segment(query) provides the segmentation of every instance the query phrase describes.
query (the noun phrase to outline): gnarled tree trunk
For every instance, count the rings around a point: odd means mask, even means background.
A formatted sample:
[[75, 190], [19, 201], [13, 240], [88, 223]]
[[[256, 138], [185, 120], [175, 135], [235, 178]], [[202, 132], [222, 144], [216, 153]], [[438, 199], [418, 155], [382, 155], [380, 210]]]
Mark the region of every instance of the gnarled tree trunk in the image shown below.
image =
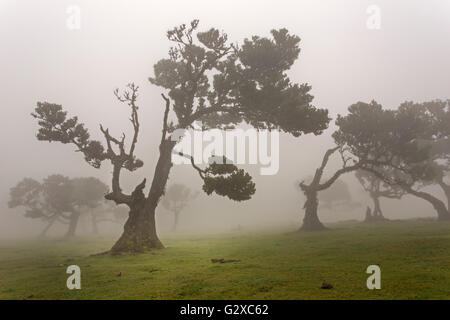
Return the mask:
[[157, 235], [156, 231], [155, 216], [155, 211], [151, 212], [146, 206], [146, 200], [142, 192], [142, 199], [136, 200], [134, 204], [130, 209], [129, 216], [125, 224], [123, 233], [119, 239], [111, 249], [111, 253], [140, 252], [144, 252], [154, 248], [162, 248], [164, 247]]
[[346, 166], [346, 162], [343, 163], [343, 167], [335, 172], [333, 176], [323, 183], [320, 183], [325, 168], [331, 155], [339, 149], [339, 146], [338, 146], [328, 150], [323, 157], [321, 166], [316, 171], [312, 181], [308, 186], [303, 183], [300, 183], [300, 187], [306, 197], [306, 201], [304, 207], [305, 211], [305, 215], [303, 220], [303, 224], [299, 231], [318, 231], [327, 229], [319, 220], [317, 211], [318, 209], [318, 192], [322, 191], [330, 187], [342, 174], [359, 169], [359, 164], [355, 164], [351, 166]]
[[307, 231], [314, 231], [325, 230], [326, 228], [320, 221], [317, 214], [318, 204], [317, 190], [314, 189], [313, 186], [310, 186], [303, 191], [307, 199], [304, 206], [305, 212], [304, 218], [303, 220], [303, 224], [300, 230]]
[[136, 187], [135, 191], [131, 194], [131, 202], [128, 204], [130, 208], [129, 216], [125, 224], [123, 233], [119, 239], [114, 245], [111, 250], [112, 254], [135, 252], [144, 252], [153, 249], [165, 248], [159, 239], [156, 230], [155, 215], [157, 206], [160, 198], [164, 192], [172, 165], [171, 159], [172, 151], [176, 142], [169, 140], [162, 140], [160, 147], [160, 156], [158, 160], [149, 193], [146, 198], [143, 192], [145, 185], [145, 181]]

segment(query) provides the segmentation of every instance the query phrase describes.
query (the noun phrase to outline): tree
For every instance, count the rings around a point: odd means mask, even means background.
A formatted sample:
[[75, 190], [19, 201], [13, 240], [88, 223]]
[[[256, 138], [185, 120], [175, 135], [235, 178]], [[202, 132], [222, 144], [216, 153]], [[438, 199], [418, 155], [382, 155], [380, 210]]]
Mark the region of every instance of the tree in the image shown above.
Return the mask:
[[[157, 235], [155, 223], [155, 210], [164, 191], [172, 165], [171, 156], [178, 139], [172, 136], [175, 130], [190, 129], [195, 121], [203, 121], [203, 129], [214, 128], [224, 129], [245, 122], [257, 129], [278, 129], [296, 136], [306, 133], [320, 134], [329, 125], [328, 111], [314, 108], [311, 104], [310, 86], [293, 84], [286, 73], [298, 57], [300, 39], [294, 35], [290, 35], [286, 29], [272, 30], [270, 38], [253, 37], [245, 40], [241, 47], [228, 44], [227, 35], [215, 29], [197, 33], [198, 20], [193, 20], [189, 26], [182, 25], [167, 32], [167, 37], [174, 45], [169, 52], [169, 57], [154, 64], [154, 77], [149, 78], [151, 83], [168, 91], [168, 96], [162, 94], [165, 105], [158, 159], [148, 194], [144, 194], [146, 178], [129, 195], [123, 192], [119, 182], [122, 169], [133, 171], [143, 166], [143, 162], [134, 155], [140, 127], [137, 102], [138, 87], [132, 83], [122, 95], [116, 89], [115, 94], [119, 101], [128, 104], [131, 114], [130, 118], [134, 131], [129, 149], [125, 144], [125, 136], [116, 139], [106, 128], [100, 127], [106, 141], [106, 148], [98, 141], [90, 139], [88, 131], [77, 117], [69, 118], [60, 105], [43, 102], [38, 104], [33, 114], [40, 126], [37, 138], [40, 140], [74, 144], [89, 164], [98, 169], [104, 160], [109, 160], [113, 166], [112, 191], [105, 197], [119, 204], [125, 204], [131, 209], [122, 235], [112, 248], [110, 253], [135, 252], [164, 247]], [[222, 164], [213, 161], [206, 169], [195, 167], [204, 183], [203, 188], [208, 194], [215, 193], [239, 201], [248, 199], [256, 191], [249, 175], [232, 164]], [[169, 121], [170, 112], [174, 112], [174, 120]]]
[[55, 174], [47, 177], [42, 183], [30, 178], [25, 178], [16, 185], [10, 189], [10, 199], [8, 204], [11, 209], [20, 206], [25, 208], [25, 216], [34, 219], [40, 219], [47, 223], [40, 236], [45, 236], [50, 227], [56, 222], [69, 225], [65, 237], [74, 237], [80, 216], [88, 206], [90, 208], [95, 208], [103, 197], [108, 187], [96, 178], [82, 178], [70, 179], [64, 176]]
[[173, 225], [172, 230], [175, 231], [178, 225], [179, 220], [179, 216], [182, 210], [187, 206], [189, 202], [197, 197], [199, 193], [193, 193], [191, 189], [182, 184], [172, 184], [167, 190], [163, 198], [162, 203], [163, 207], [174, 214], [174, 221]]
[[[447, 103], [437, 100], [429, 103], [418, 104], [410, 102], [405, 102], [396, 110], [385, 110], [386, 121], [379, 124], [383, 129], [379, 137], [372, 137], [376, 142], [370, 141], [362, 128], [369, 124], [362, 119], [360, 114], [355, 113], [338, 119], [339, 130], [336, 134], [336, 138], [349, 144], [353, 154], [366, 156], [367, 160], [361, 169], [368, 171], [392, 187], [398, 186], [408, 193], [428, 201], [437, 212], [439, 220], [450, 220], [450, 215], [444, 203], [437, 197], [420, 189], [438, 179], [440, 171], [435, 169], [439, 167], [435, 161], [438, 157], [434, 157], [432, 153], [432, 146], [436, 140], [444, 135], [446, 130], [436, 130], [443, 127], [442, 121], [433, 120], [434, 114], [429, 110], [435, 108], [442, 111]], [[443, 119], [449, 119], [448, 115]]]
[[400, 199], [406, 192], [399, 186], [389, 184], [381, 180], [374, 175], [370, 172], [363, 170], [359, 170], [354, 173], [356, 177], [365, 191], [368, 192], [373, 202], [374, 206], [373, 210], [366, 211], [366, 222], [379, 221], [385, 220], [381, 207], [380, 202], [380, 198]]
[[34, 219], [38, 218], [48, 222], [40, 235], [44, 237], [48, 230], [57, 219], [57, 215], [54, 211], [49, 213], [49, 204], [41, 200], [43, 188], [40, 182], [30, 178], [25, 178], [15, 186], [10, 189], [10, 199], [8, 203], [8, 207], [11, 208], [22, 206], [26, 208], [25, 217], [34, 218]]
[[42, 184], [35, 180], [29, 178], [25, 178], [14, 187], [10, 189], [10, 200], [8, 204], [11, 209], [20, 206], [25, 207], [25, 217], [36, 219], [40, 219], [48, 223], [42, 232], [40, 236], [44, 236], [50, 227], [57, 221], [70, 225], [65, 237], [71, 237], [73, 234], [72, 226], [76, 225], [78, 221], [79, 213], [73, 204], [72, 194], [73, 188], [68, 177], [56, 174], [46, 177]]
[[[336, 121], [337, 129], [332, 136], [336, 146], [326, 151], [321, 165], [316, 171], [311, 183], [300, 182], [300, 187], [307, 198], [304, 206], [305, 214], [303, 221], [303, 225], [300, 230], [313, 231], [326, 229], [319, 220], [317, 212], [318, 204], [318, 193], [330, 187], [341, 175], [358, 170], [366, 170], [377, 175], [384, 167], [391, 168], [408, 164], [416, 168], [416, 174], [423, 173], [420, 169], [420, 165], [427, 159], [427, 153], [424, 149], [419, 147], [416, 140], [418, 131], [421, 132], [426, 125], [422, 120], [408, 122], [408, 118], [401, 115], [398, 111], [385, 109], [375, 101], [369, 103], [359, 102], [350, 106], [346, 116], [339, 115]], [[322, 176], [330, 158], [336, 152], [340, 155], [341, 167], [328, 180], [322, 181]], [[399, 177], [403, 173], [397, 172], [395, 176]], [[390, 172], [385, 168], [384, 172]]]
[[[305, 213], [302, 226], [299, 230], [310, 231], [316, 231], [325, 230], [326, 228], [320, 221], [318, 215], [318, 193], [329, 188], [342, 174], [356, 170], [360, 167], [358, 163], [348, 165], [350, 159], [346, 155], [346, 151], [343, 145], [327, 150], [322, 160], [321, 166], [316, 170], [312, 180], [308, 185], [304, 181], [300, 182], [299, 186], [306, 198], [304, 206]], [[337, 151], [340, 153], [342, 161], [342, 168], [337, 171], [328, 179], [323, 182], [321, 182], [323, 175], [325, 169], [331, 155], [332, 155]]]

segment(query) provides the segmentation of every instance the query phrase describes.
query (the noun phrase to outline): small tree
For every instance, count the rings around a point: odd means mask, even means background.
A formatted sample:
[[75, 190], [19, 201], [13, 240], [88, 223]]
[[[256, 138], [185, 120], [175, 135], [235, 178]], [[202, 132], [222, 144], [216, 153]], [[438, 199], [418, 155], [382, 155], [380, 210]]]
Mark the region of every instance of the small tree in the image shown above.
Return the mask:
[[[131, 114], [130, 118], [134, 131], [129, 148], [125, 144], [125, 134], [120, 138], [114, 137], [109, 130], [99, 126], [106, 140], [106, 149], [100, 142], [91, 139], [87, 130], [77, 117], [69, 118], [60, 105], [48, 103], [39, 103], [33, 114], [40, 126], [37, 139], [47, 141], [58, 141], [65, 144], [72, 143], [82, 153], [89, 164], [98, 169], [104, 160], [109, 160], [113, 166], [112, 191], [105, 197], [119, 204], [126, 204], [130, 209], [129, 218], [125, 224], [123, 234], [111, 249], [112, 253], [143, 251], [163, 246], [157, 235], [155, 223], [155, 211], [166, 186], [172, 164], [171, 158], [177, 139], [171, 135], [176, 129], [185, 130], [191, 128], [195, 121], [203, 121], [204, 129], [215, 128], [226, 128], [244, 122], [258, 129], [279, 129], [296, 136], [305, 133], [319, 134], [327, 127], [329, 120], [327, 110], [317, 110], [311, 103], [310, 86], [293, 84], [286, 73], [298, 57], [300, 39], [294, 35], [290, 35], [286, 29], [273, 30], [271, 38], [254, 37], [245, 40], [241, 47], [229, 44], [227, 35], [215, 29], [197, 33], [198, 20], [193, 20], [189, 26], [182, 25], [167, 32], [167, 37], [174, 45], [169, 52], [169, 57], [156, 63], [154, 67], [154, 76], [149, 79], [151, 83], [168, 91], [168, 96], [162, 95], [165, 105], [158, 159], [148, 194], [144, 194], [146, 178], [129, 194], [124, 193], [120, 185], [121, 169], [133, 171], [143, 166], [143, 162], [135, 157], [135, 151], [140, 129], [137, 100], [139, 88], [131, 83], [123, 94], [115, 91], [116, 98], [129, 106]], [[204, 183], [203, 189], [209, 194], [214, 193], [239, 201], [248, 199], [256, 191], [249, 175], [232, 164], [221, 165], [213, 162], [207, 169], [195, 167]], [[171, 110], [174, 114], [174, 121], [169, 121]]]
[[381, 221], [386, 220], [383, 214], [380, 203], [380, 198], [399, 199], [407, 192], [400, 187], [401, 186], [391, 185], [381, 180], [374, 175], [370, 172], [363, 170], [359, 170], [354, 173], [356, 177], [365, 191], [369, 194], [373, 202], [374, 206], [373, 210], [366, 211], [366, 222]]
[[179, 216], [182, 210], [187, 206], [189, 202], [197, 197], [199, 193], [193, 193], [191, 189], [186, 186], [182, 184], [172, 184], [167, 190], [163, 198], [162, 203], [163, 207], [174, 214], [174, 221], [172, 229], [174, 232], [177, 228], [179, 220]]

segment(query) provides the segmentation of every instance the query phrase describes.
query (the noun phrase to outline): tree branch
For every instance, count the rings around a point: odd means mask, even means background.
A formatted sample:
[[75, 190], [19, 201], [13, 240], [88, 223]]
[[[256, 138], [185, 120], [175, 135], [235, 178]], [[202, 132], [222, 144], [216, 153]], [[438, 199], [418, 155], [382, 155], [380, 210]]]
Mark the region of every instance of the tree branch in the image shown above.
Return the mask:
[[192, 166], [199, 174], [202, 180], [206, 179], [205, 178], [204, 174], [206, 173], [205, 170], [203, 170], [197, 166], [194, 162], [194, 158], [192, 156], [184, 154], [181, 152], [177, 152], [179, 153], [174, 152], [174, 154], [176, 154], [180, 156], [182, 156], [190, 160]]
[[162, 131], [161, 144], [166, 140], [167, 131], [168, 129], [168, 125], [167, 120], [168, 122], [168, 116], [170, 109], [170, 99], [168, 98], [163, 94], [161, 94], [162, 98], [165, 100], [166, 104], [163, 121], [163, 127]]
[[360, 169], [361, 167], [361, 165], [359, 164], [355, 164], [355, 165], [344, 167], [336, 171], [335, 173], [329, 180], [322, 184], [319, 184], [317, 190], [320, 191], [326, 189], [332, 185], [342, 174]]

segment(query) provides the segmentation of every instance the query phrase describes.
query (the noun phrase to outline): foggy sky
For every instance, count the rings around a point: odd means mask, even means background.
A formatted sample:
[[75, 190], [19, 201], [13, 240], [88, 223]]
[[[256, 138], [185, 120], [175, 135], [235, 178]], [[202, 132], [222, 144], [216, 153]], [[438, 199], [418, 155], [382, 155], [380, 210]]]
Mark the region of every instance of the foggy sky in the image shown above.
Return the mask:
[[[123, 170], [122, 183], [126, 192], [144, 177], [151, 178], [157, 158], [163, 112], [162, 89], [151, 85], [146, 79], [153, 74], [153, 64], [166, 57], [170, 45], [165, 36], [167, 30], [196, 18], [200, 19], [200, 31], [214, 27], [225, 31], [234, 43], [253, 35], [268, 36], [271, 29], [284, 27], [301, 38], [301, 54], [289, 73], [293, 81], [312, 85], [315, 106], [329, 109], [333, 120], [338, 113], [345, 114], [349, 104], [374, 99], [386, 107], [394, 108], [406, 100], [421, 101], [450, 98], [450, 1], [399, 1], [354, 0], [336, 1], [129, 1], [0, 0], [0, 85], [2, 116], [0, 139], [2, 159], [0, 170], [0, 237], [34, 232], [36, 223], [25, 218], [16, 210], [12, 212], [6, 208], [9, 188], [26, 176], [40, 180], [49, 174], [60, 173], [69, 176], [95, 176], [110, 184], [110, 170], [108, 162], [99, 171], [87, 165], [72, 146], [36, 141], [37, 123], [30, 115], [38, 100], [61, 104], [72, 115], [76, 115], [89, 128], [92, 137], [101, 140], [99, 122], [110, 128], [116, 135], [129, 132], [128, 109], [116, 101], [112, 93], [115, 87], [122, 88], [131, 80], [140, 86], [139, 98], [141, 129], [137, 153], [146, 165], [132, 174]], [[237, 203], [219, 197], [202, 195], [187, 209], [186, 218], [181, 217], [180, 226], [208, 229], [241, 225], [247, 226], [289, 222], [300, 224], [302, 197], [294, 187], [294, 181], [312, 174], [326, 149], [332, 146], [331, 134], [334, 125], [319, 137], [310, 135], [294, 138], [283, 134], [280, 144], [280, 172], [274, 176], [260, 176], [258, 167], [248, 167], [256, 183], [256, 194], [251, 201]], [[408, 201], [384, 201], [385, 216], [392, 219], [435, 215], [428, 203], [408, 196]], [[354, 200], [364, 205], [359, 211], [335, 213], [321, 210], [318, 214], [323, 222], [347, 219], [362, 219], [366, 205], [371, 204], [351, 174], [343, 178], [351, 183]], [[201, 181], [189, 166], [174, 166], [168, 183], [184, 183], [197, 190], [201, 188]], [[366, 8], [375, 3], [381, 8], [381, 30], [368, 30]], [[81, 9], [81, 30], [69, 30], [66, 26], [68, 5], [79, 5]], [[170, 220], [159, 207], [160, 221]]]

